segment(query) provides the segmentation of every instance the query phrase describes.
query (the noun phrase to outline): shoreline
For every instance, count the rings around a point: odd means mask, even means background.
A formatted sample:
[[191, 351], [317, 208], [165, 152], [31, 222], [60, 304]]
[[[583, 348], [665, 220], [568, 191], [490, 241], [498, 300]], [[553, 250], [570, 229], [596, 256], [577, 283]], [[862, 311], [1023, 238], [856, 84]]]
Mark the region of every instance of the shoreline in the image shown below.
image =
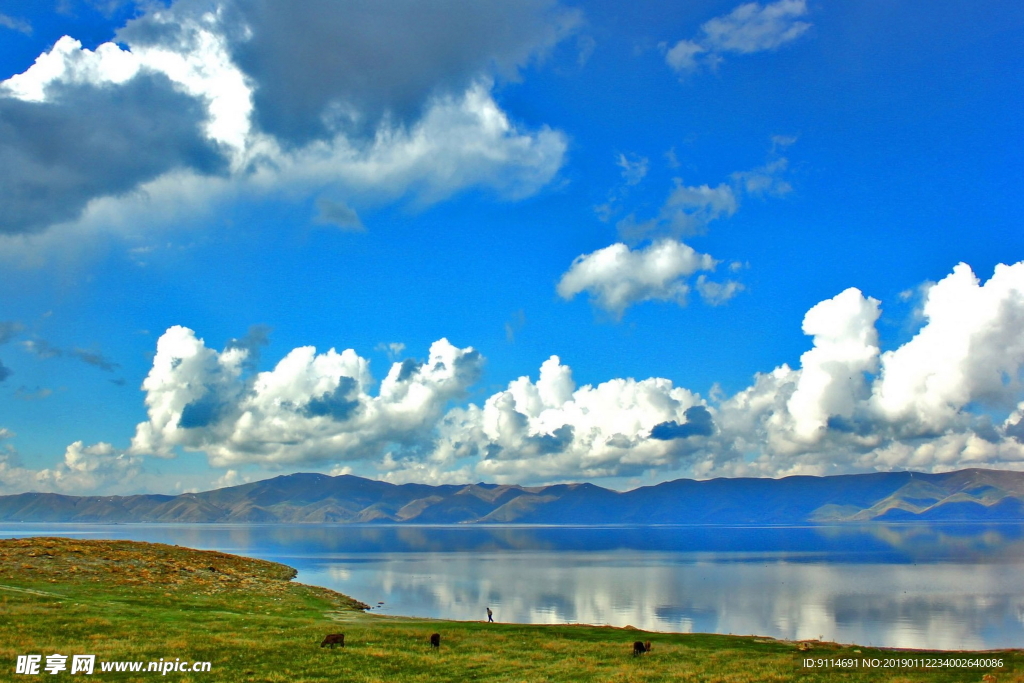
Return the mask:
[[[840, 667], [849, 681], [889, 681], [896, 666], [919, 681], [961, 681], [964, 665], [974, 674], [1004, 675], [1024, 673], [1024, 650], [967, 651], [905, 650], [840, 644], [826, 641], [783, 641], [768, 637], [688, 633], [658, 633], [626, 627], [579, 624], [517, 624], [421, 618], [368, 612], [366, 604], [335, 591], [295, 581], [296, 570], [283, 564], [220, 552], [144, 542], [37, 537], [0, 540], [0, 587], [0, 599], [6, 619], [0, 621], [0, 670], [27, 654], [89, 654], [101, 661], [157, 662], [173, 657], [212, 664], [215, 676], [202, 679], [222, 683], [260, 683], [269, 680], [316, 683], [335, 681], [421, 683], [439, 680], [463, 681], [462, 672], [473, 671], [474, 680], [544, 680], [556, 683], [637, 681], [722, 680], [826, 681]], [[321, 648], [326, 635], [344, 633], [344, 648]], [[652, 641], [652, 649], [637, 656], [634, 642]], [[440, 649], [431, 648], [432, 634], [439, 634]], [[282, 672], [271, 679], [261, 672]]]
[[[374, 525], [356, 529], [323, 525], [306, 535], [309, 525], [171, 525], [142, 523], [130, 525], [7, 525], [14, 537], [39, 538], [56, 535], [75, 539], [118, 538], [219, 550], [294, 565], [302, 582], [338, 591], [350, 590], [368, 602], [368, 615], [471, 622], [483, 619], [485, 598], [507, 624], [624, 628], [630, 624], [651, 634], [745, 634], [787, 642], [817, 641], [911, 650], [984, 652], [1020, 646], [1020, 628], [997, 620], [1008, 615], [1005, 600], [986, 607], [977, 624], [946, 621], [942, 611], [968, 599], [968, 607], [994, 591], [1016, 590], [1020, 582], [1007, 574], [1014, 566], [981, 558], [967, 562], [980, 573], [976, 587], [954, 585], [968, 568], [933, 557], [911, 570], [910, 563], [921, 558], [876, 556], [877, 544], [901, 543], [889, 553], [905, 553], [904, 544], [920, 538], [929, 545], [943, 539], [938, 530], [895, 532], [880, 538], [874, 534], [832, 535], [820, 546], [816, 530], [799, 529], [795, 534], [784, 533], [749, 551], [739, 550], [762, 537], [749, 530], [724, 538], [715, 534], [681, 535], [669, 530], [639, 536], [629, 533], [581, 535], [574, 527], [535, 530], [518, 526], [501, 529], [433, 526], [438, 532]], [[929, 591], [951, 590], [917, 620], [900, 625], [856, 620], [872, 609], [888, 607], [880, 598], [911, 580], [929, 580]], [[566, 604], [556, 602], [538, 582], [552, 571], [564, 572]], [[779, 626], [770, 617], [801, 614], [814, 609], [823, 628], [792, 620]], [[892, 595], [892, 608], [902, 614], [927, 594]], [[982, 538], [971, 526], [955, 545], [960, 558]], [[795, 581], [818, 585], [825, 580], [843, 590], [792, 590]], [[905, 580], [875, 582], [875, 573], [891, 571], [906, 573]], [[473, 593], [490, 581], [506, 581], [489, 598]], [[707, 539], [717, 545], [674, 550], [665, 540], [685, 546]], [[393, 590], [381, 584], [383, 572], [397, 571]], [[871, 601], [859, 606], [842, 597], [864, 593]], [[602, 571], [596, 582], [580, 585], [584, 572]], [[417, 596], [422, 591], [440, 590], [445, 599]], [[680, 610], [664, 615], [655, 607], [678, 604]], [[846, 622], [835, 621], [842, 614], [820, 611], [830, 606], [846, 613]], [[1015, 534], [1009, 535], [1007, 551], [1022, 545]], [[710, 590], [706, 595], [687, 595], [696, 587]], [[862, 576], [863, 566], [876, 566], [874, 573]], [[957, 611], [948, 618], [971, 616]], [[631, 576], [647, 578], [628, 584]], [[852, 555], [841, 550], [852, 543]], [[546, 550], [535, 545], [556, 543]], [[476, 560], [489, 560], [484, 568]]]

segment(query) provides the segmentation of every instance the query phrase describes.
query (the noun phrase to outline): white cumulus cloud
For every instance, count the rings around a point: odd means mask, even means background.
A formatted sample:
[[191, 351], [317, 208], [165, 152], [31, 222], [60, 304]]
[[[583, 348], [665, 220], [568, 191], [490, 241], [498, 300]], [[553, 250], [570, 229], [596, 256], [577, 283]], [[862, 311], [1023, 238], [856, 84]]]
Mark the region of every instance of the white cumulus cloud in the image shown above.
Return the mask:
[[[947, 277], [925, 290], [925, 324], [910, 342], [880, 354], [875, 323], [880, 313], [879, 302], [852, 288], [810, 309], [804, 323], [804, 332], [814, 337], [814, 347], [802, 356], [799, 370], [783, 366], [757, 377], [753, 386], [718, 403], [715, 418], [721, 429], [710, 446], [704, 472], [777, 476], [796, 473], [815, 474], [901, 469], [940, 471], [976, 466], [1024, 469], [1024, 434], [1020, 428], [1020, 403], [1024, 362], [1024, 263], [997, 266], [994, 276], [983, 285], [967, 265], [961, 264]], [[990, 416], [1015, 407], [1019, 408], [996, 427]]]
[[172, 456], [176, 447], [208, 453], [212, 465], [225, 467], [245, 463], [279, 464], [355, 460], [378, 455], [392, 445], [419, 443], [434, 427], [450, 399], [458, 398], [479, 375], [482, 359], [472, 348], [456, 348], [443, 338], [432, 345], [426, 362], [408, 360], [393, 364], [375, 396], [368, 393], [372, 382], [368, 361], [349, 349], [339, 353], [333, 349], [319, 355], [313, 347], [300, 347], [290, 352], [272, 369], [247, 378], [243, 365], [249, 351], [243, 348], [211, 349], [188, 328], [172, 327], [160, 337], [152, 369], [143, 384], [149, 418], [138, 426], [130, 448], [132, 453]]
[[[523, 376], [510, 383], [507, 389], [490, 396], [481, 408], [474, 405], [449, 411], [439, 427], [440, 437], [431, 456], [425, 462], [414, 462], [415, 471], [437, 480], [442, 472], [455, 470], [493, 482], [543, 482], [636, 474], [650, 468], [672, 468], [687, 453], [678, 441], [651, 435], [656, 429], [685, 431], [688, 425], [699, 422], [699, 427], [691, 426], [692, 436], [708, 435], [712, 428], [701, 397], [664, 379], [613, 379], [595, 386], [576, 387], [570, 369], [554, 355], [542, 364], [537, 382]], [[404, 479], [408, 473], [403, 469], [389, 473], [389, 479]]]
[[926, 324], [911, 341], [899, 348], [882, 354], [881, 373], [873, 398], [873, 406], [890, 421], [909, 421], [908, 429], [927, 433], [944, 429], [957, 420], [958, 412], [971, 401], [980, 401], [997, 405], [1011, 405], [1020, 393], [1024, 363], [1024, 262], [1013, 265], [997, 265], [991, 279], [983, 285], [967, 264], [959, 264], [949, 276], [927, 289], [922, 312]]
[[717, 262], [709, 255], [699, 253], [684, 243], [670, 239], [663, 239], [635, 251], [622, 243], [617, 243], [594, 252], [578, 256], [557, 284], [557, 292], [563, 299], [570, 299], [583, 292], [588, 293], [596, 305], [619, 318], [627, 307], [642, 301], [658, 300], [684, 304], [691, 288], [686, 279], [697, 272], [714, 270]]
[[813, 337], [813, 348], [801, 356], [801, 373], [794, 392], [786, 405], [794, 420], [794, 432], [800, 439], [815, 440], [826, 427], [831, 416], [851, 418], [857, 401], [866, 398], [867, 388], [865, 373], [875, 371], [879, 352], [877, 332], [874, 325], [880, 313], [878, 300], [866, 297], [857, 289], [851, 288], [833, 298], [817, 304], [808, 311], [803, 322], [803, 332]]
[[[114, 491], [123, 492], [138, 483], [143, 470], [141, 459], [114, 448], [111, 444], [102, 442], [86, 447], [81, 440], [68, 445], [62, 460], [52, 467], [36, 470], [21, 466], [16, 450], [11, 445], [0, 445], [0, 493], [18, 493], [32, 491], [86, 495]], [[0, 442], [15, 435], [8, 430], [0, 429]]]

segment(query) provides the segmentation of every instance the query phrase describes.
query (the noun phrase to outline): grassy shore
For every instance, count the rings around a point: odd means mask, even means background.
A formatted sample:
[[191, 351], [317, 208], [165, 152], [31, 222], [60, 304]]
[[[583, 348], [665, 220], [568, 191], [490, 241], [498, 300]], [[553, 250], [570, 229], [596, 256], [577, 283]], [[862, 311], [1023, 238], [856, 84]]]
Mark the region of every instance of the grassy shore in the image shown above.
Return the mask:
[[[1024, 683], [1024, 650], [954, 655], [962, 659], [1002, 659], [1003, 668], [806, 669], [803, 659], [844, 660], [928, 658], [926, 653], [732, 636], [650, 633], [629, 629], [580, 626], [534, 626], [445, 621], [366, 614], [361, 603], [333, 591], [292, 582], [295, 571], [281, 564], [173, 546], [123, 541], [85, 541], [54, 538], [0, 540], [0, 680], [80, 679], [66, 671], [55, 675], [15, 676], [17, 655], [46, 654], [96, 654], [96, 673], [84, 680], [160, 680], [219, 682], [388, 682], [485, 681], [497, 683], [528, 681], [576, 682], [719, 681], [990, 681]], [[208, 673], [99, 673], [99, 661], [156, 661], [162, 659], [212, 662]], [[327, 633], [345, 633], [345, 647], [333, 649], [318, 646]], [[652, 640], [652, 652], [632, 657], [632, 642]], [[433, 651], [428, 636], [441, 633], [441, 648]]]

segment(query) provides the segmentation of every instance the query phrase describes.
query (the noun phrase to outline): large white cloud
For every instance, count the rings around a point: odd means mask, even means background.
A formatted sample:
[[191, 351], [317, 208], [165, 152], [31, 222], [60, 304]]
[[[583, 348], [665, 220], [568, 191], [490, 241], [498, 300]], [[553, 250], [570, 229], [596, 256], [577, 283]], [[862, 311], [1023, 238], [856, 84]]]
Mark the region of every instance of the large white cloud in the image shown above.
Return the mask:
[[876, 330], [874, 324], [880, 314], [879, 301], [866, 297], [857, 289], [851, 288], [831, 299], [821, 302], [809, 310], [803, 321], [803, 332], [813, 337], [814, 347], [801, 356], [801, 373], [794, 392], [786, 405], [794, 423], [794, 432], [799, 438], [812, 441], [817, 439], [832, 417], [850, 418], [853, 414], [856, 403], [866, 397], [867, 389], [865, 374], [876, 369], [879, 350]]
[[[178, 222], [183, 211], [201, 213], [217, 203], [245, 195], [328, 194], [330, 200], [357, 207], [410, 195], [421, 202], [436, 202], [467, 187], [482, 186], [512, 200], [535, 192], [553, 178], [565, 160], [566, 135], [543, 126], [530, 131], [514, 123], [491, 96], [494, 78], [516, 78], [517, 70], [570, 33], [579, 15], [546, 0], [467, 6], [457, 4], [317, 2], [283, 12], [272, 3], [246, 0], [178, 1], [165, 8], [155, 4], [118, 33], [118, 40], [87, 51], [73, 37], [63, 37], [29, 69], [0, 83], [0, 160], [4, 161], [0, 239], [8, 252], [24, 244], [23, 234], [37, 234], [33, 243], [45, 244], [54, 225], [64, 235]], [[374, 79], [366, 78], [366, 64], [374, 64]]]
[[569, 368], [555, 355], [542, 364], [537, 382], [523, 376], [510, 383], [507, 389], [489, 397], [482, 408], [473, 405], [451, 411], [440, 424], [439, 438], [429, 458], [422, 462], [389, 460], [387, 478], [398, 482], [414, 478], [442, 481], [448, 472], [500, 482], [542, 482], [639, 474], [645, 470], [677, 467], [688, 451], [679, 445], [691, 436], [706, 436], [714, 430], [701, 397], [664, 379], [615, 379], [593, 386], [576, 387]]
[[874, 323], [879, 314], [877, 302], [852, 289], [811, 309], [804, 323], [805, 332], [814, 335], [815, 347], [803, 355], [800, 371], [783, 366], [758, 378], [753, 386], [717, 405], [718, 442], [709, 446], [716, 472], [776, 475], [799, 472], [812, 474], [897, 469], [940, 471], [979, 465], [1024, 469], [1024, 433], [1019, 433], [1020, 409], [995, 426], [992, 419], [1010, 410], [1021, 397], [1024, 350], [1024, 262], [1012, 266], [998, 265], [992, 278], [983, 286], [968, 266], [961, 264], [948, 276], [927, 290], [923, 307], [926, 323], [910, 342], [879, 355]]
[[416, 445], [428, 438], [450, 399], [458, 398], [479, 376], [482, 359], [472, 348], [458, 349], [444, 339], [434, 342], [425, 363], [409, 360], [393, 364], [375, 396], [368, 393], [372, 381], [367, 361], [350, 349], [339, 353], [332, 349], [319, 355], [312, 346], [294, 349], [271, 370], [248, 378], [243, 367], [249, 352], [246, 348], [229, 348], [217, 353], [185, 327], [172, 327], [160, 337], [152, 369], [143, 384], [149, 419], [137, 426], [131, 453], [170, 456], [176, 447], [207, 452], [212, 465], [307, 463], [362, 459], [378, 456], [389, 448]]
[[[406, 126], [419, 118], [424, 104], [436, 96], [462, 93], [485, 73], [507, 80], [517, 78], [520, 68], [541, 56], [582, 22], [579, 11], [562, 8], [552, 0], [501, 0], [483, 3], [439, 0], [427, 4], [416, 0], [309, 0], [297, 5], [284, 5], [273, 0], [221, 0], [216, 5], [234, 62], [255, 85], [256, 122], [260, 129], [290, 144], [302, 145], [340, 130], [356, 135], [373, 132], [384, 117]], [[178, 0], [167, 13], [154, 12], [129, 23], [118, 38], [143, 44], [165, 44], [185, 18], [208, 16], [209, 0]]]
[[54, 100], [58, 88], [70, 86], [90, 86], [97, 88], [123, 86], [143, 72], [163, 74], [185, 94], [203, 101], [206, 112], [203, 130], [208, 138], [231, 148], [235, 155], [243, 154], [251, 134], [252, 85], [232, 62], [219, 27], [211, 16], [204, 20], [189, 19], [180, 27], [182, 39], [171, 45], [133, 46], [126, 50], [111, 42], [101, 44], [93, 51], [83, 48], [81, 42], [69, 36], [61, 37], [49, 51], [40, 55], [29, 69], [6, 80], [2, 85], [7, 94], [21, 100], [40, 103]]
[[1009, 266], [997, 264], [992, 278], [983, 286], [967, 264], [957, 265], [952, 274], [928, 290], [922, 311], [927, 323], [910, 342], [881, 356], [882, 372], [875, 391], [873, 406], [889, 421], [907, 420], [911, 430], [928, 433], [944, 430], [958, 419], [958, 411], [974, 400], [999, 405], [1012, 405], [1021, 392], [1021, 373], [1024, 357], [1024, 262]]
[[462, 93], [432, 99], [422, 117], [410, 126], [382, 125], [370, 140], [354, 141], [342, 135], [289, 151], [269, 145], [265, 163], [257, 166], [251, 184], [269, 192], [280, 184], [297, 189], [337, 185], [339, 190], [373, 198], [393, 198], [412, 191], [423, 202], [438, 201], [465, 187], [484, 184], [509, 198], [518, 198], [534, 193], [550, 180], [561, 166], [567, 146], [565, 135], [546, 127], [533, 131], [522, 131], [498, 106], [491, 95], [489, 82], [479, 81]]

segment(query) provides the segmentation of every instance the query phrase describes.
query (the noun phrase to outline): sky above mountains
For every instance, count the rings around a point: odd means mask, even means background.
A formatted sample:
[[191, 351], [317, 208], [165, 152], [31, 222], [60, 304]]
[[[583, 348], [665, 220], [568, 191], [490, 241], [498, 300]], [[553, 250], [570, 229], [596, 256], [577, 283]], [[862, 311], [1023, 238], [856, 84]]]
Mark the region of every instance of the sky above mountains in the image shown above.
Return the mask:
[[110, 1], [0, 2], [0, 494], [34, 490], [89, 494], [199, 490], [299, 471], [350, 473], [396, 482], [533, 484], [587, 480], [620, 490], [680, 477], [763, 476], [978, 467], [1024, 470], [1024, 152], [1024, 7], [1014, 2], [635, 2], [488, 2], [189, 0], [137, 3]]

